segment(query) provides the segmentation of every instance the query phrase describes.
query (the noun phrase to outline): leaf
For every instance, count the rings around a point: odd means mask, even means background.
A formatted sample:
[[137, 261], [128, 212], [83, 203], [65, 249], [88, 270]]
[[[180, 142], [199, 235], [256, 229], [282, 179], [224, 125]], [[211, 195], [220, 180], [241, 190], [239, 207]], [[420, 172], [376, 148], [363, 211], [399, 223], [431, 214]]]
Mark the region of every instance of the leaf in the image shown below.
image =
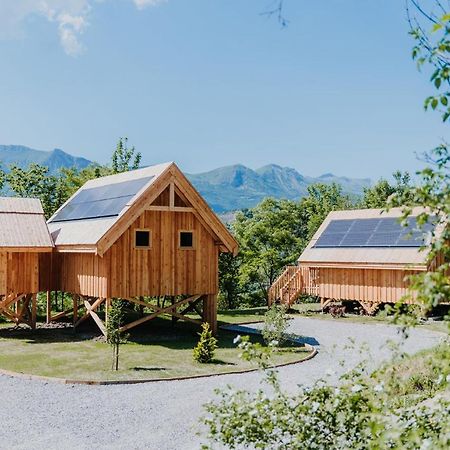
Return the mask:
[[443, 25], [440, 23], [436, 23], [432, 28], [432, 32], [435, 32], [442, 28]]

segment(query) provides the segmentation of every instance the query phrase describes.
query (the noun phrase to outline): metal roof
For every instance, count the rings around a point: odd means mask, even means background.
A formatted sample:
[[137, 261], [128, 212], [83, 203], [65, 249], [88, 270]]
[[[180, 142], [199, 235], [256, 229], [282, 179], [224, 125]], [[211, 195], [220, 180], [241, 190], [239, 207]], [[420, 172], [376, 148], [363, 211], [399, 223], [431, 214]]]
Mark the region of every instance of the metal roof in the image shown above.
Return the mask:
[[3, 250], [13, 249], [17, 250], [26, 249], [50, 249], [54, 246], [45, 221], [44, 213], [39, 199], [7, 197], [0, 197], [0, 249]]
[[[402, 215], [402, 208], [393, 208], [387, 212], [381, 209], [373, 209], [338, 211], [330, 212], [303, 252], [298, 260], [300, 264], [324, 267], [331, 267], [336, 266], [354, 268], [369, 268], [373, 267], [415, 269], [426, 269], [428, 250], [417, 247], [314, 247], [332, 220], [364, 219], [383, 218], [400, 218]], [[423, 208], [414, 208], [411, 213], [411, 217], [415, 217], [426, 210]]]

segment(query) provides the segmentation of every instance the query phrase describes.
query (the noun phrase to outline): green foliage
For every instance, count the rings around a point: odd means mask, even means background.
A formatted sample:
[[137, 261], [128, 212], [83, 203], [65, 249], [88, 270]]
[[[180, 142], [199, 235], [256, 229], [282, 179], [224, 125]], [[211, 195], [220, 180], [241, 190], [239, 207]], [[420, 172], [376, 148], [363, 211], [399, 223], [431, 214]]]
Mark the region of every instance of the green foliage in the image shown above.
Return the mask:
[[307, 244], [325, 219], [329, 212], [339, 210], [352, 209], [354, 206], [351, 198], [347, 195], [343, 194], [341, 186], [334, 183], [330, 185], [319, 183], [308, 186], [308, 195], [300, 200], [299, 207], [302, 213], [302, 229], [303, 233], [302, 237], [305, 245]]
[[[270, 368], [270, 355], [246, 341], [239, 343], [244, 358], [258, 362], [265, 375], [262, 388], [254, 392], [228, 389], [215, 391], [219, 396], [217, 400], [206, 405], [208, 415], [204, 421], [208, 428], [210, 441], [232, 449], [236, 448], [317, 449], [374, 449], [387, 448], [410, 449], [423, 448], [446, 449], [450, 443], [450, 411], [448, 403], [436, 401], [433, 408], [427, 408], [424, 404], [392, 409], [392, 393], [391, 381], [395, 382], [395, 378], [372, 379], [364, 372], [364, 362], [350, 375], [341, 377], [338, 387], [324, 380], [320, 380], [311, 387], [300, 386], [298, 391], [293, 394], [282, 389], [276, 372]], [[448, 388], [448, 380], [443, 376], [436, 380], [440, 390]]]
[[236, 308], [241, 291], [239, 280], [240, 256], [236, 257], [229, 253], [221, 253], [219, 257], [219, 288], [220, 290], [219, 297], [225, 301], [225, 305], [227, 309], [232, 309]]
[[[450, 84], [450, 69], [449, 65], [450, 57], [450, 15], [440, 2], [436, 2], [442, 14], [440, 18], [433, 14], [429, 14], [424, 10], [416, 5], [418, 14], [414, 17], [410, 17], [411, 33], [416, 42], [412, 52], [412, 56], [420, 69], [426, 67], [431, 69], [430, 81], [431, 81], [436, 93], [427, 97], [424, 103], [425, 110], [432, 109], [440, 112], [444, 122], [446, 122], [450, 116], [449, 88]], [[432, 30], [428, 33], [429, 25], [432, 25]], [[423, 21], [427, 22], [424, 26]]]
[[[1, 192], [6, 181], [6, 175], [4, 171], [3, 171], [0, 166], [0, 192]], [[0, 163], [1, 165], [1, 161]]]
[[120, 330], [124, 319], [124, 302], [119, 299], [113, 299], [108, 310], [108, 314], [106, 323], [107, 341], [111, 346], [112, 350], [112, 370], [119, 370], [119, 357], [120, 345], [126, 342], [127, 338]]
[[266, 313], [264, 317], [264, 325], [262, 331], [262, 335], [266, 343], [277, 347], [282, 345], [286, 339], [286, 332], [289, 327], [287, 313], [286, 315], [287, 310], [285, 306], [281, 306], [274, 304]]
[[202, 324], [202, 331], [203, 332], [199, 333], [200, 338], [198, 343], [193, 351], [193, 357], [195, 361], [202, 363], [209, 363], [213, 361], [214, 353], [217, 348], [217, 340], [212, 334], [209, 324], [206, 322]]
[[128, 171], [138, 169], [141, 161], [142, 156], [140, 152], [136, 152], [134, 146], [128, 149], [128, 138], [126, 137], [124, 138], [120, 138], [117, 144], [116, 149], [112, 154], [111, 167], [112, 173], [114, 174]]
[[239, 272], [239, 278], [241, 285], [246, 287], [248, 297], [255, 299], [255, 303], [264, 303], [267, 298], [267, 288], [271, 285], [285, 265], [293, 262], [298, 256], [305, 243], [302, 237], [302, 230], [301, 209], [298, 203], [286, 200], [265, 199], [257, 207], [237, 214], [233, 229], [240, 246], [240, 252], [241, 264]]
[[384, 179], [380, 179], [374, 186], [368, 188], [364, 188], [364, 195], [361, 204], [361, 208], [385, 208], [387, 205], [390, 197], [396, 194], [402, 195], [410, 190], [411, 184], [411, 178], [409, 173], [397, 171], [393, 175], [396, 184], [392, 184], [388, 181]]
[[430, 265], [434, 266], [434, 270], [421, 273], [410, 277], [411, 283], [411, 296], [415, 296], [416, 300], [423, 306], [422, 312], [426, 313], [440, 303], [450, 301], [450, 228], [447, 223], [450, 216], [450, 151], [446, 145], [441, 145], [427, 154], [426, 159], [429, 165], [419, 173], [420, 183], [403, 193], [398, 193], [390, 201], [391, 206], [404, 206], [403, 219], [405, 220], [415, 205], [425, 206], [427, 210], [418, 217], [419, 227], [431, 221], [435, 226], [437, 231], [432, 234], [427, 258]]
[[8, 184], [9, 188], [13, 191], [16, 196], [25, 197], [37, 198], [41, 200], [45, 215], [48, 217], [62, 204], [64, 197], [64, 187], [57, 176], [49, 175], [48, 168], [34, 163], [31, 163], [27, 169], [23, 169], [15, 165], [10, 166], [10, 171], [6, 174], [5, 179]]

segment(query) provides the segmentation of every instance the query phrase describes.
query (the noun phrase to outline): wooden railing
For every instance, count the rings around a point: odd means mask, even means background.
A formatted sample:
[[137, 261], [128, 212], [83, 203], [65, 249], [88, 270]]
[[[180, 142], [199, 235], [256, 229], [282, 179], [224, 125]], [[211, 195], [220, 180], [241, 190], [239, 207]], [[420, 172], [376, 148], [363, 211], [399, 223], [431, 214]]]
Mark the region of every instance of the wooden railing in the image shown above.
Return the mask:
[[275, 281], [269, 289], [268, 293], [269, 301], [269, 306], [278, 300], [281, 304], [290, 305], [300, 296], [300, 294], [304, 291], [302, 269], [300, 266], [287, 266], [284, 271]]

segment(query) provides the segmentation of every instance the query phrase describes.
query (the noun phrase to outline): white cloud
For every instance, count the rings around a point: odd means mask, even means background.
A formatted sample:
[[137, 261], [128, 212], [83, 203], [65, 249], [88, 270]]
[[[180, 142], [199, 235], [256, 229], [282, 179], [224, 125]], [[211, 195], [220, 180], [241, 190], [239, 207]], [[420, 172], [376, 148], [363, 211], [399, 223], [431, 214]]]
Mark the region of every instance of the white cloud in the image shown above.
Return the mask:
[[[28, 19], [34, 16], [43, 17], [50, 22], [56, 24], [60, 42], [64, 50], [68, 55], [75, 56], [81, 54], [84, 48], [80, 40], [80, 35], [85, 31], [89, 24], [88, 20], [90, 12], [94, 4], [104, 0], [0, 0], [0, 39], [14, 39], [23, 36], [24, 32], [24, 28]], [[131, 0], [139, 10], [166, 2], [168, 0]]]
[[164, 3], [168, 0], [133, 0], [134, 3], [138, 9], [143, 9], [149, 6], [156, 6], [162, 3]]

